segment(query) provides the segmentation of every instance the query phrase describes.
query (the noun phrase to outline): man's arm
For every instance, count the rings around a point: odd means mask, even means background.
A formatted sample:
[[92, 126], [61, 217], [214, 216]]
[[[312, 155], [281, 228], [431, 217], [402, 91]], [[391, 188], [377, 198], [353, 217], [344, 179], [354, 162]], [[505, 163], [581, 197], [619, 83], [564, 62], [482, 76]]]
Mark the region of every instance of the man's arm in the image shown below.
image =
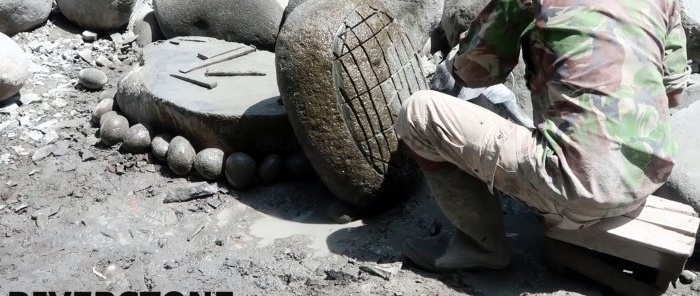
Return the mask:
[[690, 69], [687, 62], [686, 36], [683, 28], [681, 24], [681, 5], [679, 0], [674, 0], [669, 19], [670, 26], [666, 37], [666, 41], [664, 45], [664, 76], [663, 81], [666, 91], [668, 99], [669, 107], [675, 107], [679, 105], [682, 98], [684, 89], [687, 87], [687, 82], [690, 75]]
[[539, 0], [492, 0], [472, 23], [467, 34], [460, 42], [460, 51], [454, 61], [452, 70], [458, 83], [471, 88], [486, 87], [503, 83], [512, 70], [518, 63], [520, 51], [520, 38], [525, 29], [532, 23]]

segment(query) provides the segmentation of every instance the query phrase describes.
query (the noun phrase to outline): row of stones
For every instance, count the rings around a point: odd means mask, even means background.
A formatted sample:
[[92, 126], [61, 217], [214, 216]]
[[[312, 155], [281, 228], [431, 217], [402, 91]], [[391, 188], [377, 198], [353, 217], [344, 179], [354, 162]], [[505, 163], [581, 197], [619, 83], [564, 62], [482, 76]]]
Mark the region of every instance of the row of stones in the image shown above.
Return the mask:
[[273, 184], [283, 180], [287, 177], [299, 180], [307, 178], [313, 175], [313, 170], [305, 157], [299, 153], [293, 153], [285, 158], [281, 155], [275, 154], [268, 155], [258, 164], [252, 156], [242, 152], [232, 153], [226, 157], [223, 150], [216, 148], [209, 148], [203, 149], [197, 153], [189, 140], [181, 136], [174, 136], [167, 134], [158, 134], [154, 138], [152, 129], [142, 124], [135, 124], [130, 126], [128, 119], [120, 114], [110, 92], [105, 92], [102, 99], [94, 108], [91, 121], [95, 124], [99, 124], [101, 142], [109, 147], [122, 143], [122, 147], [127, 151], [133, 153], [146, 153], [150, 149], [155, 159], [166, 163], [172, 172], [180, 176], [187, 176], [194, 170], [200, 176], [208, 180], [215, 180], [224, 175], [229, 184], [235, 188], [243, 190], [251, 188], [257, 184]]

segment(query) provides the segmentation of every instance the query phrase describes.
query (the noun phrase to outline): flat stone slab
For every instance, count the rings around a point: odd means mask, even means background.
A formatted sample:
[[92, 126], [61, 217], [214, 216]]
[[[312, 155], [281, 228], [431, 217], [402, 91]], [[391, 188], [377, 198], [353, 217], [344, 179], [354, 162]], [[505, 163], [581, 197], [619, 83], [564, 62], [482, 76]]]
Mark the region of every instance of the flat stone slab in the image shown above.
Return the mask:
[[[198, 55], [210, 56], [236, 48], [248, 49], [246, 45], [204, 37], [178, 37], [173, 39], [150, 44], [144, 48], [141, 65], [123, 77], [119, 83], [116, 101], [120, 109], [131, 122], [149, 125], [159, 132], [168, 132], [186, 137], [197, 150], [208, 148], [218, 148], [228, 153], [241, 151], [254, 154], [290, 151], [295, 145], [294, 134], [288, 121], [285, 109], [281, 102], [277, 83], [274, 53], [259, 50], [232, 60], [225, 61], [186, 73], [180, 72], [203, 62], [214, 60], [216, 56], [203, 61]], [[251, 72], [265, 74], [254, 76], [204, 76], [207, 71]], [[216, 85], [211, 89], [172, 76], [173, 73]]]

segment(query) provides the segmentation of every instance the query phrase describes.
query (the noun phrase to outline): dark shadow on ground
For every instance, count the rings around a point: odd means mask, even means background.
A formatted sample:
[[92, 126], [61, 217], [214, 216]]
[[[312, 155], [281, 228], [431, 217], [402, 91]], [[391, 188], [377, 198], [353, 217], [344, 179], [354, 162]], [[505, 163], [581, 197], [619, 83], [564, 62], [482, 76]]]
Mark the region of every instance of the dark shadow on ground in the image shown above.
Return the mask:
[[72, 34], [81, 34], [84, 30], [84, 29], [67, 19], [60, 11], [56, 6], [52, 11], [49, 16], [49, 20], [55, 25], [63, 30]]
[[[401, 246], [404, 239], [411, 237], [433, 237], [446, 241], [454, 230], [424, 188], [421, 192], [404, 203], [379, 216], [364, 220], [365, 226], [339, 230], [331, 234], [327, 240], [328, 247], [334, 253], [350, 257], [364, 264], [378, 264], [402, 262], [404, 270], [410, 270], [420, 276], [438, 280], [458, 292], [474, 295], [520, 295], [524, 293], [552, 293], [560, 291], [576, 292], [585, 295], [603, 295], [596, 289], [597, 285], [584, 278], [574, 275], [560, 276], [549, 273], [543, 254], [543, 226], [538, 218], [517, 201], [504, 198], [504, 216], [507, 226], [507, 232], [513, 256], [511, 266], [505, 270], [493, 271], [466, 272], [451, 274], [436, 274], [424, 271], [405, 258], [401, 253]], [[368, 240], [368, 236], [381, 239]]]

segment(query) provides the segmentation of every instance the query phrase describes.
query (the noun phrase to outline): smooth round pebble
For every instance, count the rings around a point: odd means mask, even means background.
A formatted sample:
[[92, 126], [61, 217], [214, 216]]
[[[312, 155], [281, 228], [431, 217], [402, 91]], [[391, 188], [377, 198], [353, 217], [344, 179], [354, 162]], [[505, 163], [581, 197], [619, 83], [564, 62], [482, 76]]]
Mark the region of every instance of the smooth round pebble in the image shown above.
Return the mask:
[[110, 111], [106, 112], [100, 116], [99, 125], [101, 127], [107, 119], [113, 116], [119, 115], [119, 113], [115, 111]]
[[195, 149], [187, 139], [181, 136], [175, 136], [170, 143], [166, 154], [167, 162], [171, 170], [176, 174], [182, 176], [187, 175], [191, 171], [196, 153]]
[[127, 151], [134, 153], [142, 153], [147, 151], [151, 146], [151, 132], [147, 127], [142, 124], [136, 124], [129, 128], [129, 129], [124, 140], [124, 146]]
[[273, 154], [266, 157], [261, 163], [259, 167], [258, 175], [262, 183], [269, 184], [275, 183], [282, 179], [284, 173], [285, 159], [281, 156], [277, 154]]
[[108, 146], [112, 146], [124, 140], [129, 129], [129, 123], [127, 119], [123, 116], [114, 114], [114, 116], [110, 116], [106, 118], [101, 125], [100, 130], [100, 137], [102, 142]]
[[257, 170], [257, 166], [255, 160], [250, 156], [244, 153], [233, 153], [226, 159], [225, 170], [226, 179], [230, 185], [237, 189], [246, 189], [252, 186], [255, 181]]
[[196, 156], [194, 162], [194, 168], [200, 175], [206, 179], [210, 180], [214, 180], [218, 178], [221, 174], [223, 170], [224, 164], [224, 153], [221, 149], [213, 148], [208, 148], [199, 152]]
[[163, 162], [167, 161], [167, 153], [170, 143], [174, 136], [167, 134], [160, 134], [155, 136], [152, 140], [151, 145], [152, 152], [155, 158]]
[[107, 75], [102, 71], [98, 69], [92, 68], [88, 68], [80, 71], [78, 75], [79, 81], [80, 84], [89, 89], [95, 90], [99, 90], [103, 88], [103, 87], [108, 81]]
[[297, 179], [304, 179], [309, 177], [313, 175], [314, 171], [309, 162], [307, 158], [301, 153], [295, 152], [288, 156], [285, 162], [285, 172], [289, 177]]
[[92, 114], [91, 121], [94, 125], [100, 123], [100, 119], [102, 115], [110, 111], [113, 111], [114, 104], [114, 100], [110, 98], [108, 98], [101, 100], [94, 108]]

